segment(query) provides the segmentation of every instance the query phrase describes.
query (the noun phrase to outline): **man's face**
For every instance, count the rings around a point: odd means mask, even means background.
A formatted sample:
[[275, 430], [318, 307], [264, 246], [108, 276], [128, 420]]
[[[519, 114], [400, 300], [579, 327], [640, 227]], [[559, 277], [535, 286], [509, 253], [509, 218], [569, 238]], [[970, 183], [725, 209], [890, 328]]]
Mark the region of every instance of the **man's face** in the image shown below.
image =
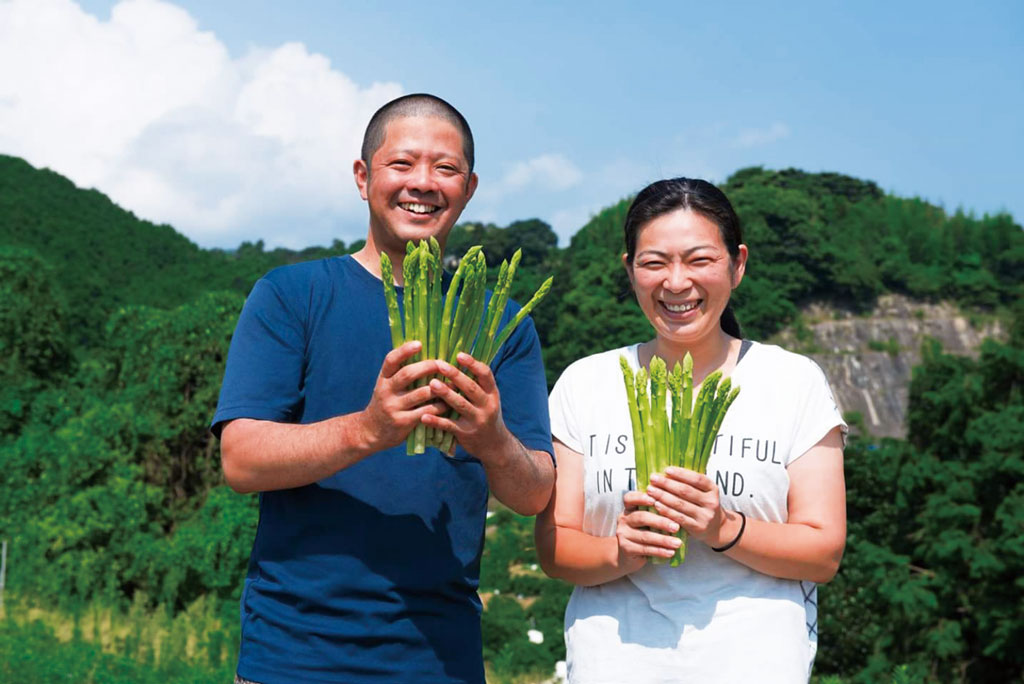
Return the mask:
[[463, 152], [462, 139], [458, 129], [444, 119], [429, 117], [404, 117], [393, 120], [387, 127], [383, 142], [370, 159], [369, 169], [361, 159], [354, 162], [354, 175], [362, 198], [368, 202], [370, 215], [370, 237], [378, 248], [394, 252], [404, 252], [406, 242], [434, 237], [442, 243], [476, 189], [477, 177], [471, 173]]

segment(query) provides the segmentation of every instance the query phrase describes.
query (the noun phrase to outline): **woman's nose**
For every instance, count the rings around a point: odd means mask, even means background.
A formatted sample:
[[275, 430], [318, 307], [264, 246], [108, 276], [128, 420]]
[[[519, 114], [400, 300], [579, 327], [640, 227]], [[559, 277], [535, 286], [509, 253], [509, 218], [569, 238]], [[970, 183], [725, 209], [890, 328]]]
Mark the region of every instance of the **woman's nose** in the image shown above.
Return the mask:
[[690, 288], [691, 284], [691, 280], [689, 270], [684, 265], [678, 264], [673, 264], [668, 267], [663, 285], [665, 289], [675, 292], [681, 292]]

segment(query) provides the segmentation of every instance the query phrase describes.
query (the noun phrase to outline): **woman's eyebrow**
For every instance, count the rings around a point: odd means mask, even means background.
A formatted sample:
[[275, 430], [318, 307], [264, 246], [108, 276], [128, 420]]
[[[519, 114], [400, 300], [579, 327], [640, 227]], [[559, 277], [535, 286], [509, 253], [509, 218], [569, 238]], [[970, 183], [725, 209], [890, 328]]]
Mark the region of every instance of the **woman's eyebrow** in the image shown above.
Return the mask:
[[[668, 256], [669, 253], [664, 251], [653, 249], [646, 249], [637, 253], [636, 257], [638, 258], [645, 255], [664, 256]], [[682, 255], [687, 256], [698, 250], [708, 248], [712, 248], [715, 246], [711, 244], [703, 244], [694, 246], [684, 251]]]

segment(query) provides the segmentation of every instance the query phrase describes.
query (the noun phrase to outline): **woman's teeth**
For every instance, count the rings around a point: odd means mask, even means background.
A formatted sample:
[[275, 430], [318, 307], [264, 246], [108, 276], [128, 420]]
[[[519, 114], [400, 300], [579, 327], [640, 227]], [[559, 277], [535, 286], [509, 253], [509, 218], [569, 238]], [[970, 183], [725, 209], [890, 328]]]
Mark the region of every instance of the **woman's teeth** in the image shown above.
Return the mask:
[[679, 304], [670, 304], [663, 302], [664, 306], [671, 312], [676, 313], [683, 313], [694, 309], [698, 306], [698, 302]]

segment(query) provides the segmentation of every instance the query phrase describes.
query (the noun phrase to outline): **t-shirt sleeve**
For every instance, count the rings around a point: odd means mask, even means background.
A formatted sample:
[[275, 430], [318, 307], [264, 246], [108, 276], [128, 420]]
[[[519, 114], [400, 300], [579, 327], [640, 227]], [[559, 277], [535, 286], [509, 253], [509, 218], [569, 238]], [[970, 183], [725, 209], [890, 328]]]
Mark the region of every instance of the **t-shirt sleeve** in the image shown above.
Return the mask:
[[[501, 400], [503, 420], [508, 428], [524, 446], [531, 450], [544, 451], [554, 456], [547, 405], [547, 387], [540, 343], [534, 323], [530, 317], [526, 317], [503, 346], [497, 363], [493, 366]], [[511, 306], [505, 316], [511, 316], [519, 308]]]
[[552, 435], [570, 449], [579, 453], [583, 453], [583, 444], [580, 436], [576, 412], [578, 400], [574, 395], [578, 390], [574, 381], [577, 376], [575, 365], [570, 365], [561, 375], [555, 385], [548, 400]]
[[804, 380], [803, 389], [797, 403], [799, 408], [794, 426], [794, 435], [788, 465], [803, 455], [823, 438], [833, 427], [840, 426], [845, 437], [848, 428], [841, 414], [824, 372], [814, 361], [805, 358], [806, 366], [803, 373]]
[[303, 397], [303, 388], [305, 340], [304, 324], [288, 305], [278, 286], [265, 277], [257, 282], [246, 301], [235, 329], [230, 346], [219, 401], [211, 426], [212, 431], [218, 438], [225, 423], [236, 418], [249, 418], [292, 423]]

